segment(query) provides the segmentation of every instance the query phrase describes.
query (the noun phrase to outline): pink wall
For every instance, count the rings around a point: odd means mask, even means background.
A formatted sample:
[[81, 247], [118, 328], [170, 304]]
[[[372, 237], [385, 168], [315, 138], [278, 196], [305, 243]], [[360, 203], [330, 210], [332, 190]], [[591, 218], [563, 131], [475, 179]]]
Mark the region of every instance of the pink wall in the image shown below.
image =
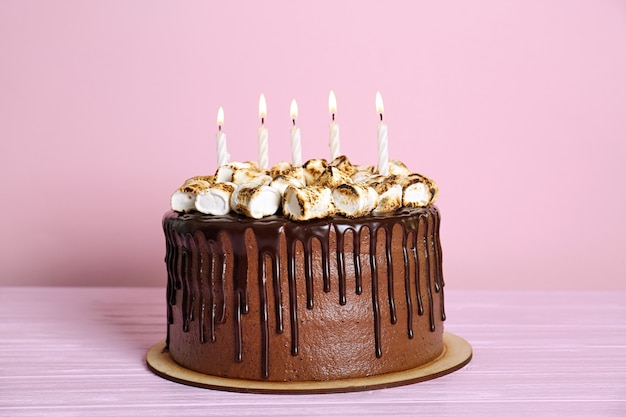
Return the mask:
[[224, 106], [231, 153], [236, 160], [255, 159], [258, 97], [262, 91], [267, 96], [271, 162], [288, 159], [289, 103], [295, 97], [299, 103], [304, 158], [327, 157], [328, 91], [336, 90], [343, 151], [356, 163], [376, 163], [375, 91], [383, 92], [390, 137], [390, 155], [439, 181], [446, 277], [449, 288], [511, 288], [626, 289], [626, 194], [626, 3], [622, 1], [419, 1], [210, 2], [0, 1], [0, 168], [2, 232], [0, 236], [0, 285], [165, 285], [164, 244], [160, 222], [172, 192], [186, 177], [215, 171], [215, 120], [218, 107]]

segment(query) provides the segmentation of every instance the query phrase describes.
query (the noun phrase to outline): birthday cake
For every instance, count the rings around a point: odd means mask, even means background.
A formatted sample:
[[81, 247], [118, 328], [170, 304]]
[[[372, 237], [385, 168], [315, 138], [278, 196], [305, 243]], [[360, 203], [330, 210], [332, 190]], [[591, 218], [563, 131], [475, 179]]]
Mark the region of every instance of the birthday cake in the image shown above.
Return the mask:
[[165, 349], [177, 365], [200, 374], [236, 380], [287, 382], [328, 381], [373, 377], [414, 369], [437, 360], [445, 351], [443, 325], [445, 319], [439, 211], [434, 204], [438, 187], [427, 177], [412, 172], [400, 161], [389, 161], [388, 175], [380, 175], [374, 166], [353, 165], [344, 155], [329, 162], [322, 159], [309, 160], [297, 168], [286, 162], [261, 170], [256, 163], [230, 163], [220, 166], [214, 175], [189, 178], [171, 197], [171, 208], [162, 219], [166, 239], [167, 291], [167, 335]]

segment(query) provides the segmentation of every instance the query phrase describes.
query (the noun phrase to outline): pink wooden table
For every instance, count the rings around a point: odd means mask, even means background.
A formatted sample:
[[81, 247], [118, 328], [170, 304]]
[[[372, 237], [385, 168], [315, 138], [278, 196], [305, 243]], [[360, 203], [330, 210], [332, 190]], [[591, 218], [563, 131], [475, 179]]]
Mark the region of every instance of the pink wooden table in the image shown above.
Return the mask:
[[428, 382], [381, 390], [342, 394], [292, 395], [244, 394], [208, 390], [177, 384], [154, 375], [146, 367], [144, 357], [148, 348], [165, 336], [165, 289], [144, 288], [24, 288], [0, 287], [0, 416], [193, 416], [320, 415], [327, 416], [364, 415], [481, 416], [626, 416], [626, 292], [499, 292], [446, 290], [447, 330], [463, 337], [472, 344], [475, 356], [469, 365], [457, 372]]

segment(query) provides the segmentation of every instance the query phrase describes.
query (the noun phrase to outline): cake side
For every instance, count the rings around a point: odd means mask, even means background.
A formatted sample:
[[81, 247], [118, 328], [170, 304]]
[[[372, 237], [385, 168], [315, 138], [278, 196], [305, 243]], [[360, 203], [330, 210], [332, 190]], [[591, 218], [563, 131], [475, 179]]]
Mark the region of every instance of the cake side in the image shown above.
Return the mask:
[[215, 216], [169, 212], [163, 218], [167, 247], [168, 348], [175, 361], [187, 368], [211, 375], [254, 380], [285, 381], [307, 381], [341, 379], [383, 374], [413, 368], [433, 360], [442, 353], [444, 308], [438, 209], [431, 205], [423, 208], [404, 208], [392, 214], [351, 219], [337, 216], [305, 222], [292, 222], [281, 216], [271, 216], [258, 220], [234, 214]]

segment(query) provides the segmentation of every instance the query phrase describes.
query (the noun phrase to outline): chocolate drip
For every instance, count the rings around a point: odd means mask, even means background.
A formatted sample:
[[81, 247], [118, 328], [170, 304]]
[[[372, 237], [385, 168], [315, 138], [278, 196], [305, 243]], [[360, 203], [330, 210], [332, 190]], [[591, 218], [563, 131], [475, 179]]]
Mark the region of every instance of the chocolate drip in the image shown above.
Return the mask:
[[432, 244], [433, 242], [433, 250], [436, 260], [435, 264], [436, 272], [435, 276], [436, 284], [436, 292], [440, 293], [440, 309], [442, 322], [446, 320], [444, 297], [444, 285], [445, 285], [443, 277], [442, 264], [443, 261], [441, 243], [439, 238], [441, 217], [439, 216], [434, 216], [435, 226], [433, 233]]
[[171, 226], [164, 217], [163, 224], [164, 232], [166, 239], [166, 254], [165, 259], [167, 274], [166, 297], [166, 312], [167, 322], [166, 343], [165, 345], [167, 350], [169, 348], [170, 334], [170, 325], [173, 324], [173, 311], [172, 307], [175, 303], [175, 296], [176, 292], [175, 287], [175, 281], [176, 277], [174, 269], [176, 256], [175, 252], [177, 247], [174, 243], [174, 239]]
[[375, 352], [377, 358], [382, 356], [380, 322], [380, 312], [378, 300], [378, 273], [376, 257], [377, 228], [374, 229], [370, 228], [370, 242], [369, 257], [371, 272], [371, 283], [373, 316], [374, 326]]
[[423, 246], [425, 262], [424, 263], [426, 271], [425, 274], [429, 310], [430, 331], [435, 331], [434, 313], [433, 298], [432, 292], [431, 277], [430, 273], [431, 269], [429, 253], [428, 237], [430, 233], [430, 219], [426, 218], [424, 221], [426, 225], [426, 230], [423, 237]]
[[287, 256], [290, 264], [289, 271], [290, 280], [295, 277], [295, 255], [297, 242], [302, 243], [304, 254], [304, 265], [305, 285], [307, 297], [307, 309], [311, 309], [314, 307], [313, 258], [313, 240], [316, 239], [320, 243], [321, 251], [323, 281], [324, 291], [329, 293], [330, 289], [329, 245], [329, 240], [330, 224], [327, 222], [319, 221], [317, 222], [298, 223], [288, 222], [284, 222], [284, 230], [288, 247], [291, 254]]
[[269, 378], [269, 321], [267, 285], [267, 261], [270, 260], [272, 275], [272, 284], [274, 293], [275, 305], [274, 309], [276, 325], [276, 333], [283, 333], [282, 308], [282, 300], [279, 273], [280, 267], [277, 250], [280, 245], [280, 234], [283, 229], [264, 225], [259, 225], [259, 229], [255, 230], [255, 235], [257, 243], [258, 258], [257, 262], [260, 305], [259, 309], [261, 326], [261, 369], [263, 378]]
[[[174, 243], [176, 252], [176, 257], [174, 261], [173, 268], [174, 278], [173, 283], [173, 287], [175, 291], [181, 290], [182, 286], [183, 268], [183, 264], [184, 254], [185, 250], [182, 244], [182, 241], [179, 235], [172, 229], [172, 234], [174, 239]], [[174, 292], [172, 301], [172, 305], [174, 305], [176, 301], [176, 297]]]
[[278, 254], [278, 249], [280, 246], [280, 236], [283, 228], [277, 228], [272, 224], [267, 225], [259, 225], [259, 229], [255, 230], [255, 234], [257, 245], [257, 250], [259, 254], [258, 261], [259, 284], [263, 279], [263, 286], [267, 278], [266, 266], [268, 258], [270, 262], [272, 274], [272, 285], [275, 299], [274, 308], [276, 327], [276, 333], [281, 334], [283, 330], [282, 303], [282, 297], [280, 281], [280, 262]]
[[355, 284], [355, 293], [358, 295], [362, 294], [362, 278], [360, 260], [360, 255], [361, 251], [360, 247], [361, 237], [361, 227], [357, 227], [359, 228], [353, 229], [353, 258], [354, 262]]
[[183, 314], [182, 318], [183, 324], [183, 331], [188, 331], [190, 317], [191, 303], [190, 299], [192, 296], [190, 289], [190, 265], [189, 252], [192, 248], [187, 249], [189, 246], [188, 240], [185, 235], [183, 238], [184, 243], [180, 265], [181, 265], [181, 288], [182, 292], [181, 309]]
[[[207, 323], [207, 305], [213, 306], [213, 303], [210, 279], [211, 274], [207, 267], [212, 263], [213, 256], [205, 239], [203, 234], [198, 231], [194, 235], [195, 244], [199, 252], [199, 267], [196, 292], [198, 294], [199, 312], [199, 323], [200, 342], [205, 344], [207, 332], [212, 336], [213, 324], [213, 315], [210, 316], [208, 326]], [[209, 306], [209, 310], [213, 309]], [[212, 340], [214, 338], [210, 336]]]
[[197, 280], [198, 284], [199, 304], [200, 302], [199, 311], [200, 340], [203, 344], [207, 338], [207, 332], [211, 343], [216, 341], [215, 329], [216, 323], [223, 323], [225, 319], [224, 280], [224, 258], [222, 254], [223, 251], [219, 242], [219, 237], [217, 233], [206, 235], [201, 231], [196, 231], [194, 235], [194, 241], [199, 251], [200, 261]]
[[228, 234], [233, 250], [234, 257], [233, 264], [233, 275], [235, 294], [235, 326], [236, 330], [235, 335], [235, 360], [239, 362], [243, 361], [243, 340], [241, 315], [248, 313], [249, 309], [247, 285], [248, 281], [248, 259], [245, 238], [245, 229], [240, 231]]
[[424, 310], [420, 287], [420, 279], [419, 258], [417, 248], [417, 229], [411, 233], [412, 239], [411, 252], [412, 250], [414, 269], [414, 281], [416, 289], [416, 298], [418, 305], [417, 311], [420, 316], [424, 314]]
[[345, 236], [346, 232], [351, 231], [353, 238], [353, 263], [355, 283], [355, 293], [359, 296], [362, 292], [362, 279], [360, 261], [360, 247], [361, 229], [368, 226], [347, 224], [337, 222], [334, 226], [336, 235], [337, 249], [337, 266], [339, 285], [340, 305], [345, 305], [346, 301], [346, 285], [345, 281], [346, 277], [345, 258]]
[[327, 235], [325, 239], [319, 239], [321, 246], [321, 256], [323, 279], [323, 291], [328, 294], [331, 290], [330, 273], [329, 254], [328, 256], [329, 250], [329, 240]]
[[200, 278], [199, 274], [200, 266], [200, 258], [197, 256], [192, 255], [198, 252], [194, 237], [190, 235], [186, 237], [189, 250], [186, 257], [187, 261], [187, 282], [184, 283], [190, 291], [190, 295], [187, 300], [188, 307], [187, 316], [187, 327], [189, 326], [189, 322], [195, 321], [195, 309], [197, 292], [192, 290], [194, 287], [194, 283], [198, 282]]
[[337, 226], [335, 226], [336, 240], [336, 244], [337, 248], [336, 252], [337, 260], [337, 275], [338, 279], [339, 299], [339, 304], [343, 306], [347, 303], [346, 296], [346, 277], [344, 249], [344, 233], [339, 230]]
[[296, 245], [297, 241], [293, 238], [287, 237], [287, 246], [288, 280], [290, 311], [291, 346], [291, 354], [295, 357], [298, 353], [298, 335], [297, 312], [297, 291], [295, 279], [296, 277]]
[[216, 241], [210, 241], [211, 251], [211, 266], [213, 273], [211, 276], [215, 279], [211, 282], [212, 294], [214, 302], [212, 309], [215, 322], [220, 323], [225, 323], [225, 318], [226, 306], [224, 293], [225, 277], [224, 279], [226, 265], [222, 249], [220, 247]]
[[243, 302], [242, 299], [244, 296], [241, 290], [237, 290], [235, 293], [236, 302], [235, 309], [235, 342], [236, 346], [235, 361], [238, 362], [243, 362], [243, 339], [241, 323], [241, 319], [242, 309], [241, 307]]
[[390, 320], [393, 325], [397, 322], [396, 311], [393, 288], [394, 278], [394, 271], [392, 263], [392, 257], [391, 253], [392, 243], [392, 232], [393, 224], [391, 227], [385, 230], [386, 240], [386, 248], [385, 252], [387, 265], [388, 291], [388, 300], [390, 312]]
[[312, 239], [307, 239], [303, 242], [304, 250], [304, 272], [305, 276], [307, 301], [306, 307], [310, 310], [314, 308], [314, 291], [312, 258], [313, 258]]
[[414, 335], [413, 332], [413, 312], [411, 295], [410, 286], [409, 263], [408, 253], [407, 246], [407, 234], [403, 232], [402, 241], [402, 246], [404, 266], [405, 299], [406, 303], [407, 315], [407, 334], [410, 339], [412, 339]]
[[266, 263], [265, 254], [263, 251], [259, 251], [258, 262], [258, 281], [259, 287], [260, 309], [259, 308], [261, 327], [261, 356], [262, 360], [261, 365], [261, 369], [263, 378], [268, 378], [269, 374], [269, 329], [268, 306], [266, 282]]
[[[242, 315], [248, 314], [250, 307], [248, 284], [256, 279], [259, 291], [259, 322], [261, 342], [261, 372], [264, 379], [270, 375], [270, 303], [272, 299], [276, 334], [282, 333], [284, 329], [280, 246], [283, 235], [285, 240], [287, 277], [291, 348], [291, 355], [298, 356], [298, 292], [304, 290], [306, 294], [306, 309], [315, 309], [314, 239], [319, 242], [323, 291], [330, 292], [332, 287], [329, 248], [331, 226], [335, 234], [338, 296], [338, 305], [347, 304], [347, 279], [354, 279], [354, 289], [357, 297], [363, 293], [361, 255], [368, 256], [370, 271], [375, 356], [380, 358], [383, 354], [379, 293], [381, 269], [378, 264], [377, 243], [379, 231], [385, 232], [385, 251], [387, 294], [391, 325], [397, 323], [397, 309], [394, 291], [394, 262], [403, 262], [405, 297], [407, 316], [407, 338], [414, 338], [413, 297], [411, 287], [416, 287], [417, 314], [423, 315], [425, 311], [421, 288], [426, 288], [430, 330], [435, 331], [433, 288], [440, 298], [441, 316], [444, 321], [442, 258], [439, 236], [440, 218], [436, 208], [404, 209], [389, 216], [374, 216], [356, 219], [336, 217], [299, 223], [289, 221], [282, 217], [274, 216], [259, 220], [233, 215], [215, 217], [202, 215], [198, 213], [182, 214], [171, 212], [164, 217], [163, 225], [166, 238], [167, 290], [168, 309], [167, 313], [169, 346], [169, 326], [174, 324], [175, 320], [172, 308], [177, 302], [179, 292], [183, 331], [189, 331], [189, 323], [198, 318], [199, 342], [204, 343], [207, 337], [215, 343], [217, 326], [226, 322], [227, 308], [231, 310], [235, 326], [235, 361], [243, 361], [244, 336], [242, 326]], [[392, 258], [393, 227], [401, 225], [402, 249], [402, 260]], [[352, 235], [353, 273], [347, 273], [345, 235], [349, 231]], [[297, 244], [302, 246], [304, 284], [297, 284]], [[247, 247], [245, 236], [251, 232], [256, 240], [256, 260], [249, 260], [253, 247]], [[361, 242], [365, 227], [369, 235], [369, 250], [367, 254], [361, 252]], [[257, 262], [257, 277], [249, 277], [249, 262]], [[233, 251], [227, 251], [221, 243], [220, 232], [229, 243]], [[224, 288], [232, 288], [231, 293], [226, 293]]]

